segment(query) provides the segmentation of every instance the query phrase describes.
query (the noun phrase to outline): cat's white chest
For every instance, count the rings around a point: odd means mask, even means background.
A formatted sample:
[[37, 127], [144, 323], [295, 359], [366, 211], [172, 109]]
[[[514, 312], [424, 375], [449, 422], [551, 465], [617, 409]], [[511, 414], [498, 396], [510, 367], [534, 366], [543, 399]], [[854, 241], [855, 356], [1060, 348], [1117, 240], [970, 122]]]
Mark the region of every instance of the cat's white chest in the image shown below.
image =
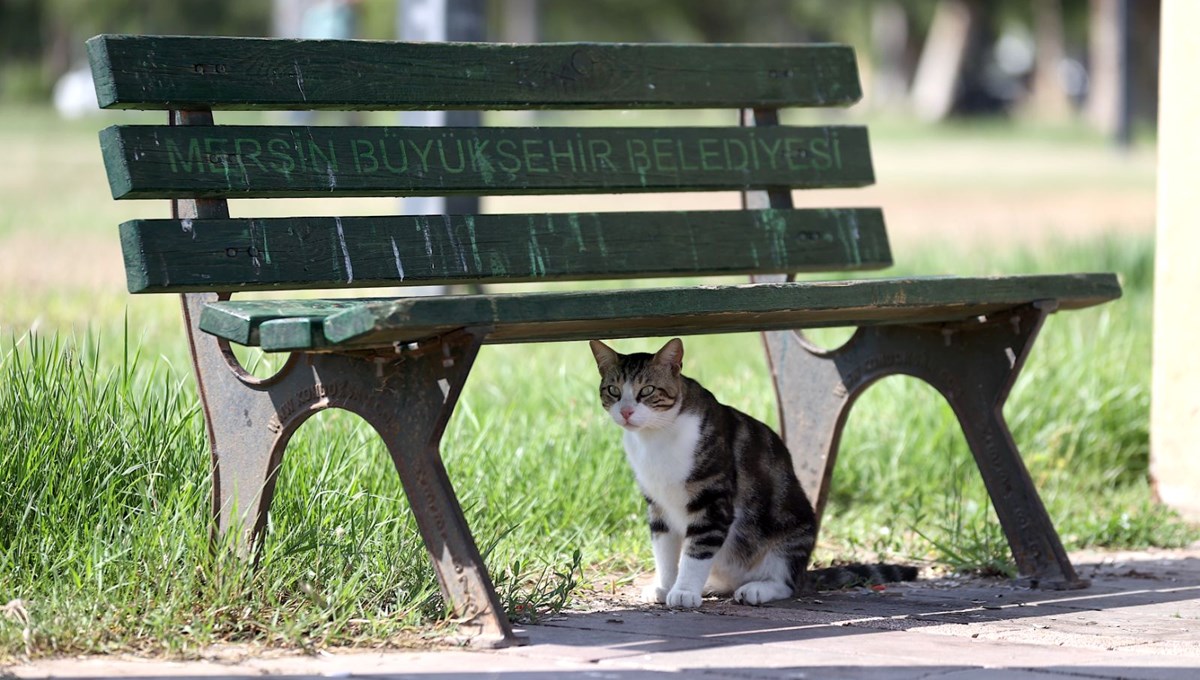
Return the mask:
[[700, 420], [698, 416], [687, 414], [680, 414], [669, 427], [656, 430], [626, 431], [623, 441], [627, 458], [640, 488], [644, 494], [660, 506], [669, 527], [674, 531], [686, 533], [688, 495], [685, 484], [693, 466], [695, 450], [700, 437]]

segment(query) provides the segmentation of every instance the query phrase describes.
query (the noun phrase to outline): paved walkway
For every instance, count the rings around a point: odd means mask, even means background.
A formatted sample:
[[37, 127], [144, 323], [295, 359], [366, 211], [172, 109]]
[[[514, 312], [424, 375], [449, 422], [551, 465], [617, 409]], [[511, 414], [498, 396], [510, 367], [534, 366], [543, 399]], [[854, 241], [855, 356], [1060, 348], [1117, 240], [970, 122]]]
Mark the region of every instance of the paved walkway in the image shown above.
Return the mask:
[[1091, 589], [1069, 592], [1030, 591], [995, 582], [954, 580], [927, 581], [874, 591], [834, 593], [758, 608], [709, 601], [696, 613], [611, 603], [599, 611], [570, 613], [525, 629], [531, 645], [499, 651], [445, 651], [330, 654], [180, 663], [113, 658], [62, 659], [0, 669], [0, 677], [209, 677], [244, 678], [279, 675], [291, 678], [343, 677], [449, 679], [530, 678], [536, 680], [602, 678], [617, 680], [682, 677], [708, 679], [836, 678], [904, 680], [917, 678], [1035, 680], [1091, 678], [1152, 680], [1200, 678], [1200, 550], [1074, 555], [1081, 572], [1093, 580]]

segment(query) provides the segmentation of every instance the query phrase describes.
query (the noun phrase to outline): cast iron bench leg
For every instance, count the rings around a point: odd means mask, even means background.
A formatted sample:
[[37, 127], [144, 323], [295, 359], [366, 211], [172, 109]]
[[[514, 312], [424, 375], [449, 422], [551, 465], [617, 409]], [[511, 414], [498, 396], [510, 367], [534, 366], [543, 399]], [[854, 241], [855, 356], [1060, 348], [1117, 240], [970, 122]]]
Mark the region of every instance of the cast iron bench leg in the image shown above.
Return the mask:
[[213, 454], [213, 485], [214, 539], [223, 539], [248, 558], [256, 557], [286, 445], [294, 432], [312, 415], [327, 408], [340, 408], [358, 414], [380, 433], [392, 457], [445, 596], [454, 611], [462, 637], [475, 646], [500, 647], [526, 643], [512, 631], [441, 462], [439, 443], [482, 340], [482, 334], [465, 330], [385, 354], [293, 354], [279, 372], [264, 380], [246, 375], [229, 354], [228, 345], [200, 331], [195, 325], [203, 304], [215, 295], [185, 295], [185, 311]]
[[1003, 416], [1003, 405], [1047, 314], [1054, 310], [1053, 302], [1033, 304], [969, 322], [953, 324], [871, 326], [860, 328], [844, 346], [827, 352], [811, 346], [797, 331], [764, 333], [764, 338], [779, 399], [781, 428], [803, 486], [816, 507], [818, 522], [825, 505], [841, 435], [849, 410], [858, 395], [878, 379], [895, 374], [907, 374], [926, 381], [944, 395], [957, 416], [983, 478], [1022, 577], [1035, 587], [1062, 589], [1087, 587], [1088, 581], [1077, 576], [1024, 465]]

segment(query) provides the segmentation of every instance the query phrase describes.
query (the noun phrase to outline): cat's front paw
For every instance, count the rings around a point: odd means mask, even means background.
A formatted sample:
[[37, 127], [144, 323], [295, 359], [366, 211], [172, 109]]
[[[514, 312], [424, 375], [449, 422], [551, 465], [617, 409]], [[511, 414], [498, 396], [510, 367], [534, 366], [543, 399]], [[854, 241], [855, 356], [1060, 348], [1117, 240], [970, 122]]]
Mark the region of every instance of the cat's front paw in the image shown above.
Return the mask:
[[666, 603], [669, 607], [688, 608], [694, 609], [700, 607], [702, 599], [701, 594], [696, 592], [678, 589], [673, 589], [666, 595]]
[[655, 585], [650, 585], [643, 588], [641, 596], [642, 601], [646, 603], [665, 603], [667, 599], [668, 589], [664, 587]]

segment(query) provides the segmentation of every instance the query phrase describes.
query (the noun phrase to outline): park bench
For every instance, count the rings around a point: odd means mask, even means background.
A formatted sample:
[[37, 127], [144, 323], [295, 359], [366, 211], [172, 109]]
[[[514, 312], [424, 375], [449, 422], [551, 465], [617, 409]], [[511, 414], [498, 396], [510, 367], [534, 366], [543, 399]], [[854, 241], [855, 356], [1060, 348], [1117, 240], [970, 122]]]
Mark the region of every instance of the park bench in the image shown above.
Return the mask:
[[[794, 281], [796, 272], [880, 269], [892, 261], [879, 208], [794, 209], [791, 189], [864, 186], [874, 181], [867, 134], [861, 126], [798, 127], [778, 123], [782, 107], [846, 106], [861, 98], [854, 51], [839, 45], [447, 44], [103, 35], [87, 42], [101, 107], [169, 111], [169, 125], [113, 125], [99, 134], [109, 181], [115, 199], [171, 199], [173, 219], [133, 219], [119, 228], [131, 293], [180, 293], [212, 454], [214, 528], [251, 554], [259, 543], [286, 441], [305, 419], [326, 407], [353, 410], [379, 431], [395, 463], [448, 602], [477, 641], [498, 645], [517, 643], [442, 466], [438, 443], [481, 344], [762, 331], [779, 399], [780, 424], [804, 486], [820, 512], [825, 504], [842, 426], [853, 400], [871, 383], [889, 374], [916, 375], [942, 392], [959, 418], [1023, 578], [1038, 587], [1082, 588], [1004, 422], [1001, 408], [1047, 314], [1119, 298], [1114, 274]], [[530, 214], [230, 218], [226, 200], [236, 198], [666, 192], [741, 191], [743, 210]], [[402, 110], [641, 109], [730, 109], [726, 127], [419, 127], [214, 125], [213, 110]], [[756, 276], [752, 283], [602, 290], [544, 289], [515, 293], [315, 299], [286, 295], [295, 289], [726, 276]], [[230, 342], [291, 354], [275, 376], [256, 379], [238, 364]], [[828, 352], [809, 345], [798, 328], [858, 326], [847, 344]], [[230, 299], [241, 291], [277, 291], [276, 299]]]

